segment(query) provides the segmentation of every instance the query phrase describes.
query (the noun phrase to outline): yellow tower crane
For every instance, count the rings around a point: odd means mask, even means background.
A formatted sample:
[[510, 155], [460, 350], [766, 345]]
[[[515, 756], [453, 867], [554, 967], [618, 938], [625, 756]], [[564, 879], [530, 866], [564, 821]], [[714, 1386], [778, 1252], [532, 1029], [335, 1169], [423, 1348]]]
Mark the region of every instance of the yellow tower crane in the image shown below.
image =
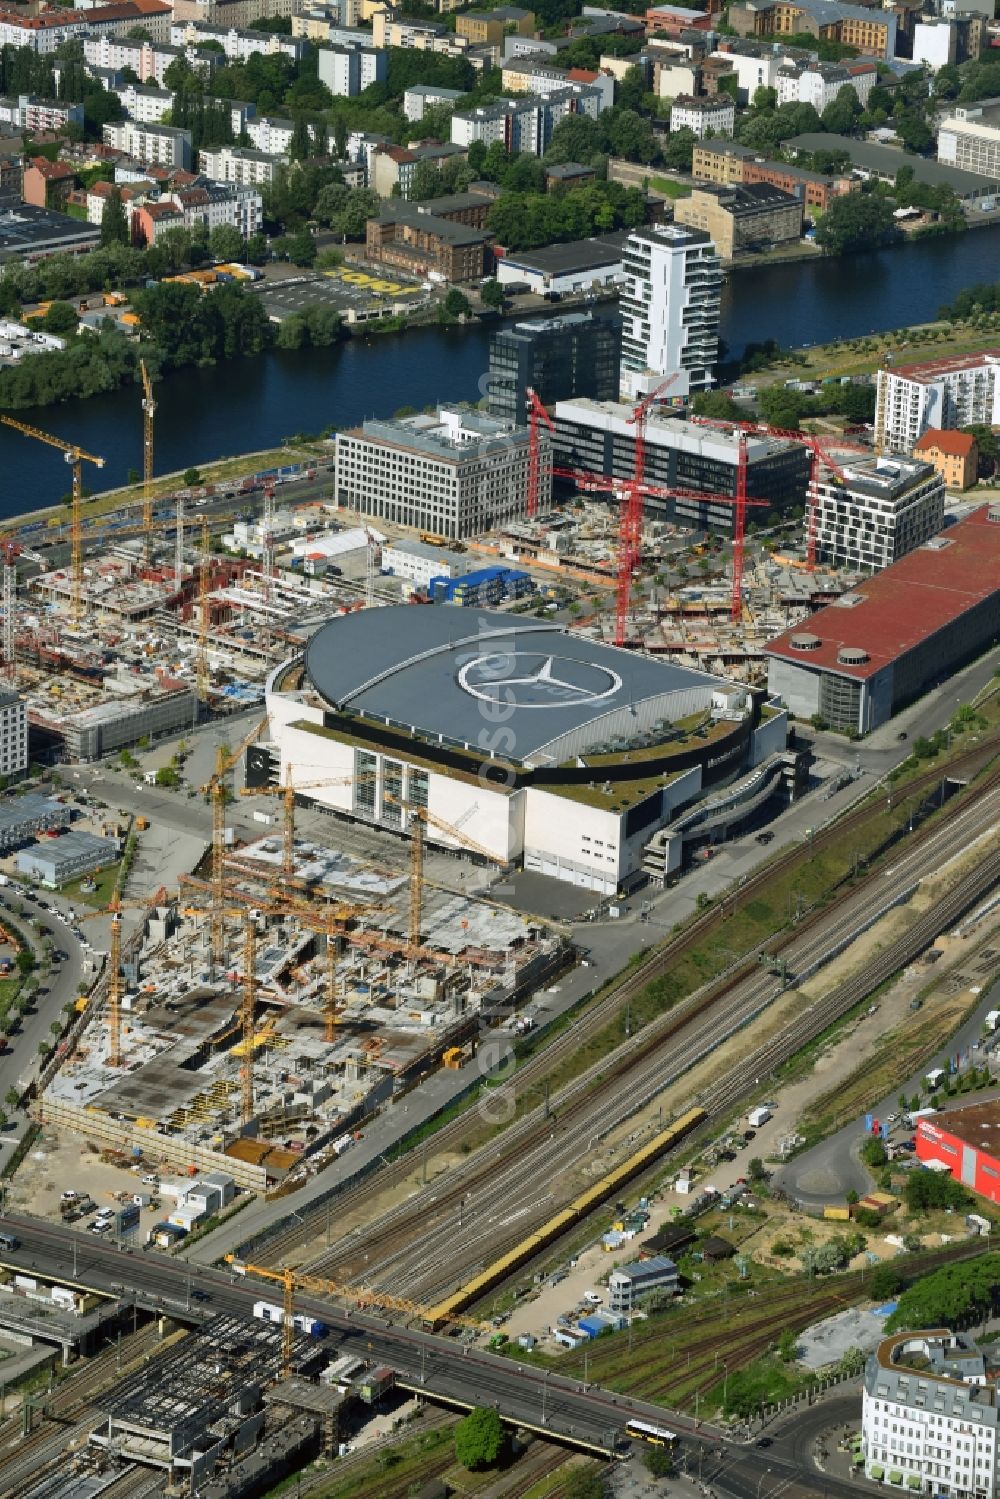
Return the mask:
[[208, 643], [210, 615], [211, 547], [208, 518], [203, 518], [201, 530], [201, 554], [199, 570], [198, 603], [198, 636], [196, 660], [196, 688], [198, 700], [207, 706], [209, 695]]
[[[287, 1266], [277, 1269], [242, 1261], [230, 1252], [224, 1258], [237, 1274], [256, 1277], [281, 1286], [283, 1291], [283, 1341], [284, 1371], [287, 1375], [291, 1370], [294, 1341], [295, 1295], [298, 1290], [310, 1291], [320, 1295], [345, 1299], [361, 1309], [373, 1306], [426, 1320], [430, 1310], [419, 1303], [378, 1290], [350, 1286], [304, 1273]], [[456, 1315], [450, 1321], [481, 1331], [488, 1331], [488, 1325], [471, 1317]]]
[[87, 461], [102, 469], [105, 462], [104, 458], [90, 453], [78, 445], [68, 443], [57, 437], [7, 415], [0, 413], [0, 422], [25, 435], [61, 450], [67, 463], [72, 466], [71, 537], [71, 617], [74, 623], [79, 623], [84, 611], [83, 595], [82, 504], [82, 462]]
[[153, 506], [152, 485], [154, 465], [154, 421], [156, 406], [153, 396], [152, 386], [145, 360], [140, 360], [140, 368], [144, 393], [142, 402], [143, 418], [143, 527], [145, 535], [145, 549], [148, 562], [152, 543], [153, 521]]
[[121, 1045], [123, 982], [121, 958], [122, 946], [122, 913], [127, 908], [147, 913], [165, 900], [168, 892], [161, 886], [149, 901], [122, 901], [117, 883], [105, 910], [88, 913], [81, 920], [89, 920], [106, 915], [111, 917], [110, 944], [107, 977], [108, 1024], [109, 1034], [108, 1065], [116, 1068], [122, 1065]]
[[245, 1126], [252, 1122], [254, 1110], [253, 1068], [254, 1054], [254, 1026], [256, 1002], [256, 938], [255, 915], [247, 908], [244, 912], [243, 992], [241, 1015], [242, 1023], [242, 1051], [240, 1066], [241, 1123]]
[[214, 772], [209, 782], [200, 789], [210, 798], [212, 813], [211, 868], [210, 881], [210, 951], [213, 968], [219, 968], [224, 958], [225, 880], [225, 806], [227, 794], [225, 779], [228, 772], [237, 762], [244, 751], [267, 725], [268, 720], [266, 716], [253, 726], [234, 751], [227, 751], [223, 744], [218, 747]]

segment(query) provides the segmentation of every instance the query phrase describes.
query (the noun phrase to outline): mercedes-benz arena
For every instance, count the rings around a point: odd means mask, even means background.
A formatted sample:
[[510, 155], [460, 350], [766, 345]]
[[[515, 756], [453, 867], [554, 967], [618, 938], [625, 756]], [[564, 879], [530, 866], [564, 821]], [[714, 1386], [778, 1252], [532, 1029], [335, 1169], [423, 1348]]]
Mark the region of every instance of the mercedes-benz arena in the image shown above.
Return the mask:
[[488, 611], [412, 605], [357, 611], [319, 629], [303, 656], [275, 671], [268, 686], [269, 737], [279, 756], [281, 782], [289, 773], [307, 797], [346, 816], [404, 832], [415, 807], [456, 829], [455, 837], [430, 820], [426, 837], [451, 848], [474, 845], [500, 863], [514, 863], [604, 893], [614, 893], [640, 869], [644, 845], [678, 808], [697, 800], [701, 792], [784, 747], [785, 717], [760, 725], [758, 704], [748, 690], [711, 675], [594, 642], [550, 622]]

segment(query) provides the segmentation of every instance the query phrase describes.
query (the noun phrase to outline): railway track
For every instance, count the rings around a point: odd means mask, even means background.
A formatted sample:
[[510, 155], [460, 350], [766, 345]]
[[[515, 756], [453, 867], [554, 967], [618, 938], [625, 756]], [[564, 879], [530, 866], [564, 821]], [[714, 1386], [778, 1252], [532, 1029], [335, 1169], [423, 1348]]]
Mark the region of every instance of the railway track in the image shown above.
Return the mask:
[[[559, 1065], [604, 1030], [611, 1020], [731, 915], [765, 891], [772, 880], [811, 860], [836, 840], [881, 812], [881, 803], [867, 799], [837, 820], [817, 831], [810, 845], [794, 844], [745, 880], [738, 890], [700, 914], [684, 930], [656, 948], [562, 1034], [555, 1037], [520, 1067], [503, 1091], [515, 1104], [536, 1089]], [[322, 1236], [326, 1210], [325, 1203], [264, 1236], [252, 1246], [252, 1259], [272, 1265], [301, 1262], [300, 1250]], [[946, 774], [953, 779], [976, 776], [994, 757], [1000, 747], [1000, 731], [951, 761]], [[753, 961], [753, 954], [743, 955], [726, 971], [673, 1008], [670, 1018], [688, 1014], [726, 986]], [[475, 1123], [464, 1114], [435, 1132], [434, 1151], [446, 1154], [460, 1150]], [[405, 1183], [413, 1173], [413, 1158], [405, 1155], [378, 1170], [379, 1190], [390, 1190]], [[337, 1195], [338, 1216], [346, 1216], [370, 1199], [372, 1183], [368, 1180]], [[913, 778], [899, 795], [907, 800], [921, 797], [942, 782], [942, 770], [935, 767]], [[768, 944], [768, 950], [780, 955], [800, 931], [822, 918], [823, 911], [808, 912], [797, 928], [779, 932]], [[482, 1161], [489, 1146], [476, 1150], [476, 1158]], [[509, 1139], [513, 1125], [503, 1133]]]
[[50, 1466], [64, 1460], [67, 1449], [82, 1446], [100, 1416], [94, 1398], [116, 1383], [122, 1375], [140, 1366], [160, 1343], [155, 1327], [150, 1325], [123, 1342], [121, 1349], [109, 1349], [96, 1357], [90, 1365], [52, 1392], [45, 1404], [43, 1417], [35, 1417], [36, 1427], [28, 1436], [22, 1436], [22, 1419], [20, 1413], [0, 1426], [0, 1493], [7, 1499], [29, 1494], [32, 1483], [41, 1481]]
[[[310, 1262], [309, 1271], [427, 1301], [454, 1287], [455, 1280], [522, 1239], [556, 1206], [559, 1177], [593, 1154], [599, 1142], [765, 1009], [785, 988], [781, 980], [759, 968], [677, 1008], [566, 1086], [553, 1101], [552, 1118], [541, 1107], [510, 1127], [468, 1161]], [[1000, 815], [1000, 770], [954, 816], [905, 849], [890, 867], [849, 891], [784, 946], [784, 958], [795, 975], [813, 970], [838, 952], [881, 910], [899, 902], [927, 867], [935, 868], [959, 852]], [[754, 1051], [722, 1082], [697, 1100], [711, 1116], [723, 1113], [745, 1089], [747, 1079], [766, 1074], [909, 959], [910, 947], [894, 944], [853, 983], [810, 1005], [778, 1036]], [[908, 934], [924, 946], [970, 901], [970, 888], [981, 894], [1000, 873], [1000, 855], [993, 855]]]

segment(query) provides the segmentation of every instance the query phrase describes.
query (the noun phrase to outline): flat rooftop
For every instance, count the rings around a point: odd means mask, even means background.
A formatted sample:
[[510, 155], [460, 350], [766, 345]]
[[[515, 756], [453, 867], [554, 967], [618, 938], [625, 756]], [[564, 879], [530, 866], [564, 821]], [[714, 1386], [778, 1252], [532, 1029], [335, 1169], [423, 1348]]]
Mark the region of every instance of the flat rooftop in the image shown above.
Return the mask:
[[[826, 669], [857, 680], [866, 680], [924, 642], [978, 604], [993, 598], [1000, 616], [1000, 509], [985, 505], [800, 624], [780, 634], [766, 646], [765, 653], [806, 667]], [[857, 660], [841, 659], [844, 652], [856, 655]]]
[[0, 211], [0, 261], [29, 254], [44, 246], [97, 245], [100, 235], [99, 226], [85, 223], [64, 214], [20, 202], [14, 208]]
[[977, 1104], [951, 1109], [919, 1121], [920, 1132], [928, 1136], [938, 1129], [971, 1146], [996, 1158], [1000, 1158], [1000, 1097]]
[[549, 274], [565, 274], [599, 268], [617, 263], [622, 260], [628, 232], [621, 232], [553, 245], [529, 251], [515, 252], [504, 257], [504, 263], [513, 267]]
[[1000, 369], [1000, 348], [897, 366], [890, 368], [889, 373], [907, 380], [920, 383], [932, 383], [947, 376], [969, 370], [973, 370], [992, 363]]
[[443, 743], [476, 746], [485, 720], [495, 721], [498, 708], [513, 732], [514, 758], [523, 763], [569, 734], [588, 730], [589, 746], [620, 733], [619, 715], [628, 714], [632, 738], [662, 720], [665, 738], [672, 718], [697, 710], [722, 680], [704, 673], [596, 643], [552, 623], [490, 611], [400, 606], [359, 612], [332, 621], [312, 638], [305, 654], [306, 673], [330, 706], [391, 726], [414, 729]]
[[[988, 196], [997, 184], [988, 177], [907, 153], [900, 149], [831, 133], [809, 132], [793, 137], [783, 144], [788, 149], [810, 153], [821, 152], [845, 152], [854, 168], [893, 178], [904, 166], [912, 169], [915, 180], [929, 185], [950, 187], [962, 198]], [[875, 13], [861, 12], [870, 19]]]

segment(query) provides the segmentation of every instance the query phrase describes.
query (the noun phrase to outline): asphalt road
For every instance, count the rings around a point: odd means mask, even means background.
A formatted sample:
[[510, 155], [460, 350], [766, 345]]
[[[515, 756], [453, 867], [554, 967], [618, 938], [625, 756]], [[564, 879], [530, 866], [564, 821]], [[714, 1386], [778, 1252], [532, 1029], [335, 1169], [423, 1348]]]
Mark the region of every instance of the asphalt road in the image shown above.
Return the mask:
[[[330, 1340], [344, 1351], [391, 1365], [403, 1382], [460, 1405], [493, 1404], [504, 1417], [587, 1447], [609, 1451], [631, 1415], [672, 1425], [687, 1440], [694, 1438], [714, 1452], [720, 1451], [721, 1433], [703, 1424], [697, 1431], [692, 1421], [638, 1401], [478, 1350], [453, 1340], [410, 1329], [356, 1311], [346, 1312], [315, 1295], [296, 1295], [296, 1310], [318, 1316], [330, 1330]], [[136, 1300], [140, 1306], [195, 1321], [221, 1311], [251, 1316], [253, 1303], [259, 1299], [281, 1302], [281, 1289], [235, 1273], [190, 1266], [152, 1250], [133, 1250], [117, 1247], [65, 1227], [7, 1213], [1, 1222], [20, 1241], [17, 1250], [4, 1252], [2, 1262]]]
[[[84, 970], [84, 949], [71, 932], [70, 924], [59, 911], [44, 911], [33, 898], [12, 893], [7, 886], [0, 889], [0, 906], [33, 940], [36, 951], [44, 938], [49, 937], [54, 950], [67, 953], [66, 961], [52, 963], [50, 976], [40, 976], [40, 985], [31, 1007], [25, 1012], [18, 1030], [10, 1035], [7, 1047], [0, 1054], [0, 1100], [12, 1086], [22, 1093], [36, 1076], [39, 1069], [38, 1045], [43, 1041], [50, 1045], [53, 1039], [49, 1026], [62, 1018], [63, 1006], [76, 1000]], [[20, 1110], [8, 1110], [12, 1123], [0, 1138], [0, 1161], [14, 1149], [27, 1125], [27, 1116]], [[27, 924], [31, 916], [39, 917], [41, 928], [38, 932]]]

